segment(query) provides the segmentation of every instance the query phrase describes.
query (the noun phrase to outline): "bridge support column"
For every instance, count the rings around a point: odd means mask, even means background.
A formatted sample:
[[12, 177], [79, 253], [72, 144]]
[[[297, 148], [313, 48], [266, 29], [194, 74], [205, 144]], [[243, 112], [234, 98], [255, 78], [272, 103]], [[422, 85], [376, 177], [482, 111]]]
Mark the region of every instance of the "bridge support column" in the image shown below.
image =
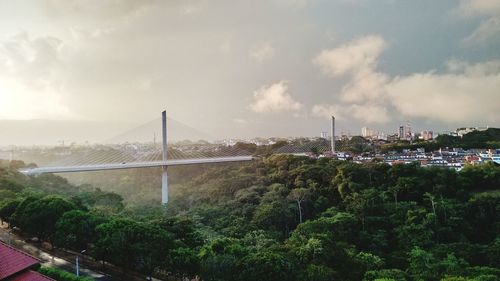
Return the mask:
[[163, 166], [162, 169], [162, 204], [166, 205], [168, 202], [169, 197], [168, 180], [167, 166]]
[[[166, 111], [162, 111], [162, 137], [163, 141], [162, 146], [163, 153], [162, 158], [163, 161], [167, 161], [167, 154], [168, 150], [167, 143], [167, 124]], [[168, 203], [169, 194], [168, 185], [168, 179], [167, 166], [162, 166], [162, 204], [165, 205]]]
[[335, 154], [335, 118], [336, 117], [332, 116], [331, 125], [331, 150], [332, 156], [334, 152]]

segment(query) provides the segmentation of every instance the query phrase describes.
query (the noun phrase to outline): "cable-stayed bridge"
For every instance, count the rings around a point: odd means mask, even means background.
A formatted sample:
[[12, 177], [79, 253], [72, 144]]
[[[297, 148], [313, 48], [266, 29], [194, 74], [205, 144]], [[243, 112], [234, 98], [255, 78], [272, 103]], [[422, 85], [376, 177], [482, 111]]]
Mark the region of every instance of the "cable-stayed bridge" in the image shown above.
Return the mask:
[[[207, 142], [192, 144], [184, 142], [182, 145], [168, 145], [167, 138], [167, 122], [166, 111], [162, 112], [161, 140], [161, 144], [156, 144], [156, 132], [154, 132], [153, 140], [152, 144], [129, 143], [122, 145], [104, 145], [93, 150], [83, 149], [65, 156], [64, 151], [60, 152], [61, 156], [59, 160], [39, 167], [21, 169], [21, 172], [28, 175], [36, 175], [46, 173], [62, 173], [96, 171], [124, 169], [143, 168], [162, 167], [162, 204], [168, 203], [168, 175], [167, 168], [170, 166], [217, 163], [251, 161], [253, 158], [250, 153], [230, 147], [226, 147], [219, 145], [214, 145]], [[109, 141], [114, 141], [122, 137], [127, 137], [140, 141], [137, 137], [138, 133], [145, 130], [152, 124], [160, 123], [154, 120], [131, 130], [112, 139]], [[185, 129], [183, 126], [176, 127]], [[202, 137], [205, 137], [202, 132]]]
[[[153, 120], [105, 141], [114, 144], [103, 145], [68, 147], [54, 147], [48, 154], [48, 159], [41, 158], [31, 159], [38, 163], [39, 167], [24, 168], [20, 171], [28, 175], [35, 175], [47, 173], [66, 173], [128, 169], [162, 167], [162, 203], [167, 204], [169, 192], [167, 167], [173, 166], [250, 161], [254, 159], [251, 153], [234, 146], [208, 142], [203, 139], [213, 139], [210, 135], [192, 128], [173, 119], [167, 118], [166, 111], [162, 111], [162, 118]], [[315, 155], [331, 153], [335, 151], [335, 143], [333, 139], [328, 140], [324, 138], [313, 140], [306, 138], [298, 138], [274, 149], [273, 153], [298, 155], [311, 154]], [[335, 120], [332, 116], [331, 135], [334, 135], [334, 128]], [[194, 142], [185, 139], [199, 139]]]

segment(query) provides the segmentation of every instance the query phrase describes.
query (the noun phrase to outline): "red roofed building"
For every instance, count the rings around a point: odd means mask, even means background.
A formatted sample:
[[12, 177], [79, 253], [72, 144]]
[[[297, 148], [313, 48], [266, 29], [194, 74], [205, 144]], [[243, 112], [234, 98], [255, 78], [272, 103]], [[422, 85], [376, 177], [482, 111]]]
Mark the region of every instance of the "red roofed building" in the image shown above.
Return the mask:
[[37, 269], [40, 265], [39, 260], [23, 252], [4, 243], [0, 241], [0, 281], [54, 281], [54, 280], [39, 273], [32, 269]]

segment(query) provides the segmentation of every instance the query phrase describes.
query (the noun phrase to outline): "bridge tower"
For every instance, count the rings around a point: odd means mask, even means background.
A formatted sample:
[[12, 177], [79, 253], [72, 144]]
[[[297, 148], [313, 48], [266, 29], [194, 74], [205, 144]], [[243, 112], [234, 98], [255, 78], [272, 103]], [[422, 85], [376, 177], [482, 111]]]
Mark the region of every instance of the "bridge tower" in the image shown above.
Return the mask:
[[[162, 111], [162, 137], [163, 141], [162, 148], [162, 159], [164, 163], [165, 161], [166, 163], [168, 154], [167, 155], [168, 150], [167, 143], [167, 122], [166, 111]], [[168, 203], [169, 195], [168, 184], [168, 180], [167, 165], [163, 165], [162, 168], [162, 204], [165, 205]]]
[[333, 116], [331, 116], [332, 120], [331, 121], [331, 152], [332, 154], [335, 153], [335, 117]]

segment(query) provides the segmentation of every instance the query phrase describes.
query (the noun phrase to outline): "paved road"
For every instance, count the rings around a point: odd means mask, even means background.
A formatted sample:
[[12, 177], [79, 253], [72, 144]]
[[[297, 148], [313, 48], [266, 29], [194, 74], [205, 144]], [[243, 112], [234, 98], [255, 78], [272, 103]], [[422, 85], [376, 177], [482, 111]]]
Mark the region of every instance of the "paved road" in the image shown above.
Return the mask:
[[[67, 271], [75, 273], [76, 272], [75, 259], [70, 262], [66, 260], [52, 255], [22, 240], [10, 232], [10, 229], [5, 228], [5, 225], [0, 227], [0, 240], [19, 249], [24, 251], [33, 256], [41, 260], [41, 265], [49, 267], [54, 267], [66, 270]], [[84, 268], [80, 268], [80, 276], [88, 276], [100, 281], [107, 281], [120, 280], [118, 279], [114, 279], [110, 276], [100, 272], [94, 271]]]
[[[62, 269], [76, 274], [76, 255], [74, 254], [62, 251], [52, 251], [56, 254], [51, 253], [25, 241], [20, 237], [12, 233], [7, 224], [0, 224], [0, 240], [17, 248], [24, 251], [33, 256], [41, 260], [41, 264], [48, 267], [54, 267]], [[93, 261], [82, 261], [80, 258], [80, 276], [88, 276], [100, 281], [131, 281], [146, 280], [146, 278], [137, 274], [130, 275], [116, 268], [113, 269], [112, 266], [107, 265], [105, 272], [100, 271], [99, 268], [101, 268], [97, 262]], [[152, 278], [153, 281], [161, 281], [160, 279]], [[86, 268], [88, 267], [93, 269]]]

